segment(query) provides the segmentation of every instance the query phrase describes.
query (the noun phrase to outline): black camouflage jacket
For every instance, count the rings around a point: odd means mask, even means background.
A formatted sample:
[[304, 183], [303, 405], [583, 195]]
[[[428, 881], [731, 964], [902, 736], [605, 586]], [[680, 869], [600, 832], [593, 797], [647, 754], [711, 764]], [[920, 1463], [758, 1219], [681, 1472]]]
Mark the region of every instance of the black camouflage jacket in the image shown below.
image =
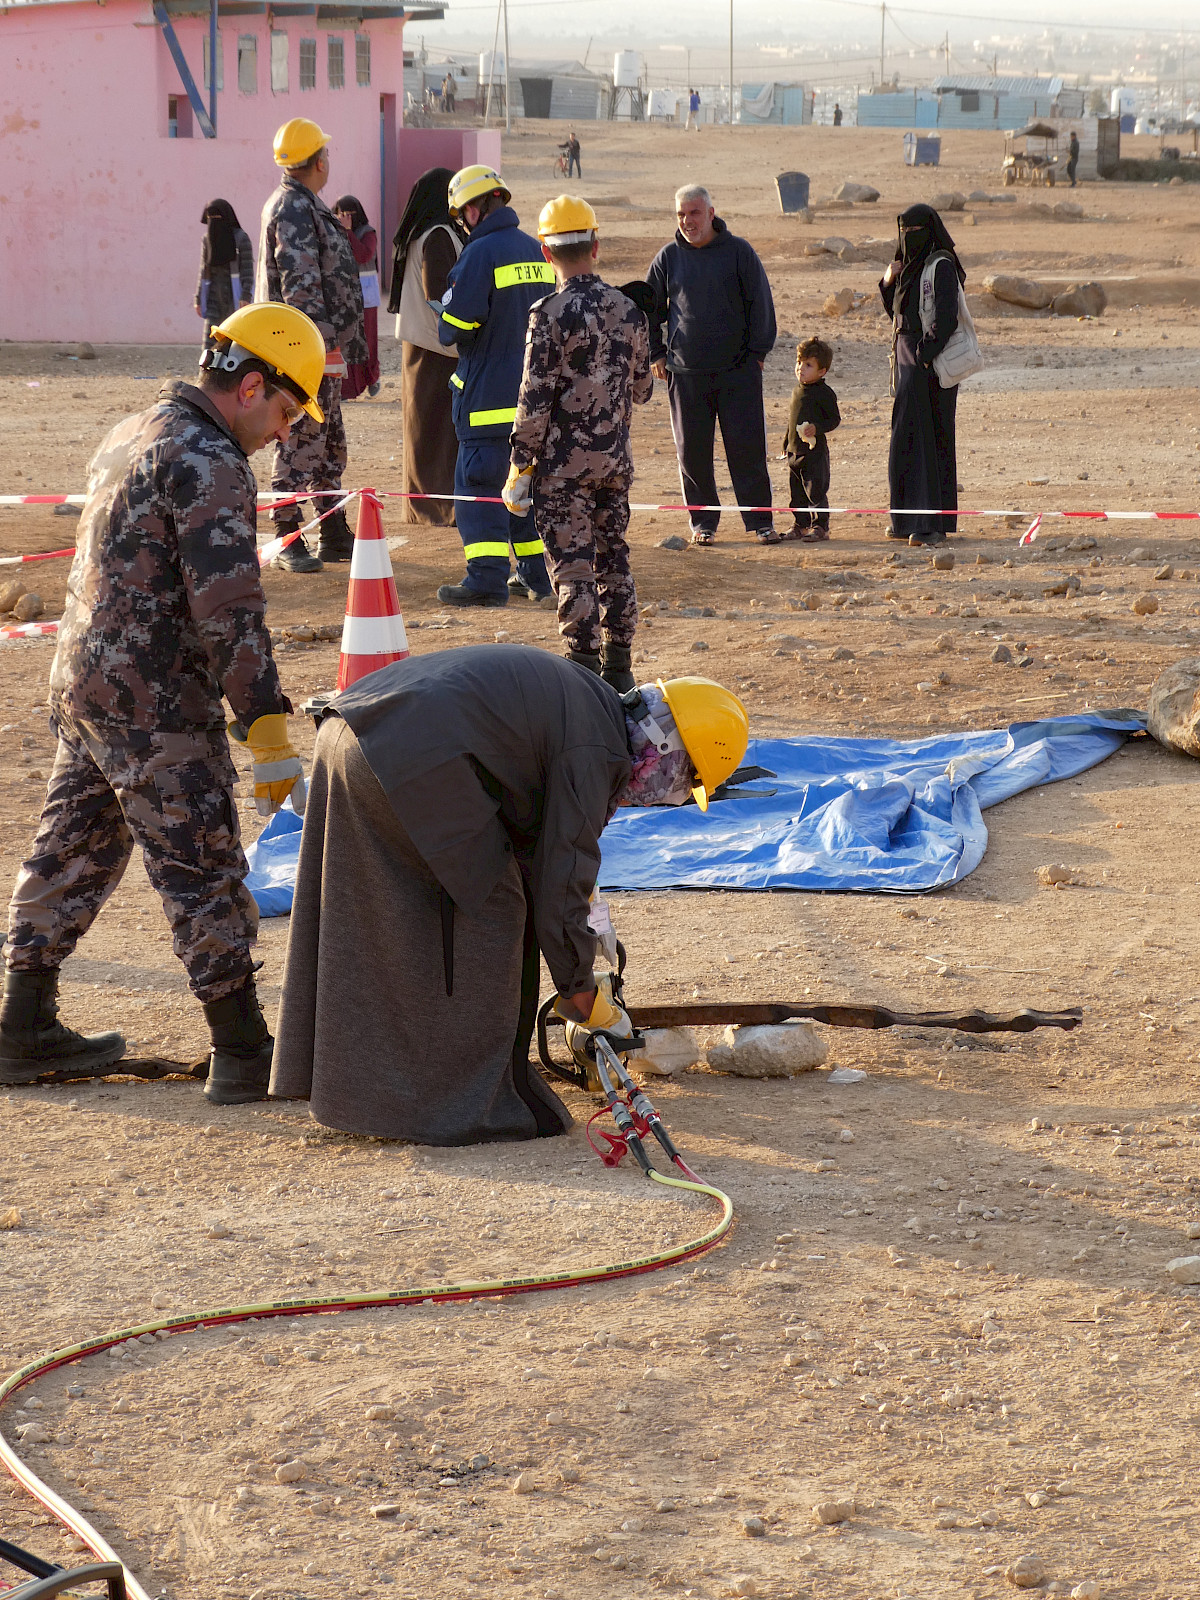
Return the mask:
[[358, 270], [347, 233], [321, 198], [292, 176], [286, 176], [263, 207], [256, 300], [284, 302], [306, 313], [319, 327], [328, 348], [339, 347], [348, 364], [368, 361], [362, 298]]
[[222, 693], [246, 728], [259, 716], [288, 710], [272, 655], [256, 548], [256, 483], [246, 456], [215, 408], [198, 388], [176, 381], [165, 384], [152, 408], [121, 421], [106, 437], [89, 465], [88, 486], [50, 680], [51, 693], [71, 714], [89, 721], [155, 734], [223, 729]]
[[522, 379], [510, 442], [512, 463], [522, 469], [536, 464], [537, 475], [595, 481], [632, 478], [633, 466], [630, 438], [632, 404], [648, 402], [654, 386], [649, 364], [649, 334], [646, 318], [626, 296], [590, 273], [571, 277], [560, 290], [533, 304], [529, 317]]

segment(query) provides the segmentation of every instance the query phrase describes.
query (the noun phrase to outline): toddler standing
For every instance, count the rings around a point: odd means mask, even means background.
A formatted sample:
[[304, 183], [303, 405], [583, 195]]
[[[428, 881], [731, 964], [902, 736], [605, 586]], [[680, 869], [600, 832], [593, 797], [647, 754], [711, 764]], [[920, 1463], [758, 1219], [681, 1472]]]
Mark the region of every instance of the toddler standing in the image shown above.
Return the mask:
[[830, 460], [826, 436], [841, 424], [836, 395], [825, 381], [833, 359], [832, 348], [815, 336], [798, 345], [796, 371], [798, 382], [792, 394], [784, 450], [789, 463], [790, 492], [789, 503], [794, 513], [794, 525], [782, 537], [812, 544], [829, 539], [829, 514], [811, 514], [829, 506]]

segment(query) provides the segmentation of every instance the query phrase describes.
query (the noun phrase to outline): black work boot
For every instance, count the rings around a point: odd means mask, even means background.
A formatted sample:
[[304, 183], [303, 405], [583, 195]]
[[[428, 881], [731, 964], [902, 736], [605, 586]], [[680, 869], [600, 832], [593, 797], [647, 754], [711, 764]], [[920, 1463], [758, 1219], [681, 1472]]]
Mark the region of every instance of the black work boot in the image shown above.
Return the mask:
[[602, 644], [601, 656], [602, 660], [601, 675], [620, 695], [635, 689], [636, 683], [631, 668], [631, 646], [619, 644], [606, 640]]
[[597, 675], [601, 675], [601, 658], [599, 652], [594, 653], [571, 650], [567, 650], [567, 659], [585, 669]]
[[203, 1005], [213, 1045], [204, 1096], [212, 1102], [224, 1105], [241, 1104], [267, 1099], [274, 1042], [258, 1004], [254, 980], [250, 977], [241, 988], [218, 1000]]
[[65, 1078], [85, 1078], [104, 1075], [125, 1052], [125, 1040], [117, 1031], [87, 1036], [65, 1027], [57, 1018], [58, 969], [29, 973], [9, 970], [5, 973], [3, 998], [0, 1002], [0, 1084], [32, 1083], [45, 1074], [60, 1074]]
[[437, 591], [437, 599], [441, 604], [459, 607], [471, 607], [475, 606], [496, 608], [505, 607], [508, 602], [508, 589], [496, 593], [480, 590], [470, 587], [465, 583], [440, 585]]
[[291, 543], [282, 549], [274, 559], [274, 565], [282, 570], [299, 574], [315, 573], [323, 570], [323, 563], [308, 549], [303, 535], [298, 533], [301, 524], [299, 519], [281, 520], [276, 525], [277, 537], [285, 537], [293, 533], [299, 534]]
[[348, 524], [344, 507], [329, 515], [321, 522], [317, 555], [324, 564], [348, 561], [353, 557], [354, 535]]

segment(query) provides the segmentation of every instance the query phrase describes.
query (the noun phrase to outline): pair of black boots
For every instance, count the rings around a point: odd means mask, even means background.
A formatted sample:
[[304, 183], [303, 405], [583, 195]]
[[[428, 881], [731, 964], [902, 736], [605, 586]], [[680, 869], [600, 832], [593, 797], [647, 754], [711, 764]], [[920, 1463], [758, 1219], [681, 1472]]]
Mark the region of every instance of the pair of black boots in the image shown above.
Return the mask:
[[[85, 1036], [59, 1022], [57, 1002], [58, 970], [31, 972], [6, 971], [0, 1009], [0, 1085], [29, 1084], [51, 1074], [59, 1081], [97, 1077], [116, 1070], [125, 1050], [125, 1039], [117, 1031]], [[242, 1104], [266, 1099], [274, 1044], [259, 1006], [252, 977], [238, 991], [203, 1006], [212, 1044], [204, 1096], [218, 1105]]]
[[569, 660], [600, 676], [621, 695], [635, 688], [636, 684], [631, 669], [631, 646], [618, 644], [605, 640], [599, 653], [593, 653], [570, 650], [566, 653]]
[[[286, 571], [303, 574], [322, 571], [325, 564], [349, 561], [353, 555], [354, 535], [348, 524], [344, 509], [339, 509], [328, 516], [321, 522], [316, 555], [310, 551], [301, 533], [275, 557], [275, 565]], [[284, 537], [297, 531], [302, 526], [299, 517], [289, 519], [280, 519], [276, 525], [278, 536]]]

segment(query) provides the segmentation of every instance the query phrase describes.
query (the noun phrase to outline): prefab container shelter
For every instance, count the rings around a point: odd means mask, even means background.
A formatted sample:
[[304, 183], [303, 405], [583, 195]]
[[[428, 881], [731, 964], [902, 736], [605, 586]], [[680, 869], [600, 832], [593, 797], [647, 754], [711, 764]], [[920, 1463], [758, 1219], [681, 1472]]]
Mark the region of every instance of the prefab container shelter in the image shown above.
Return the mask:
[[1057, 117], [1083, 118], [1084, 92], [1064, 88], [1061, 77], [1048, 78], [980, 75], [936, 78], [930, 87], [859, 94], [857, 109], [858, 125], [928, 129], [969, 128], [999, 131], [1022, 127], [1035, 119]]
[[350, 5], [254, 0], [12, 0], [0, 6], [5, 171], [0, 196], [0, 337], [23, 340], [153, 343], [198, 341], [202, 325], [193, 308], [206, 202], [220, 196], [230, 201], [257, 248], [261, 206], [280, 178], [272, 159], [272, 135], [282, 123], [299, 114], [316, 120], [331, 136], [331, 174], [325, 198], [355, 192], [386, 240], [396, 223], [405, 19], [441, 17], [443, 5], [405, 5], [386, 0], [356, 0]]
[[739, 121], [744, 124], [809, 125], [812, 121], [814, 92], [807, 85], [800, 83], [775, 83], [745, 83], [741, 85]]

